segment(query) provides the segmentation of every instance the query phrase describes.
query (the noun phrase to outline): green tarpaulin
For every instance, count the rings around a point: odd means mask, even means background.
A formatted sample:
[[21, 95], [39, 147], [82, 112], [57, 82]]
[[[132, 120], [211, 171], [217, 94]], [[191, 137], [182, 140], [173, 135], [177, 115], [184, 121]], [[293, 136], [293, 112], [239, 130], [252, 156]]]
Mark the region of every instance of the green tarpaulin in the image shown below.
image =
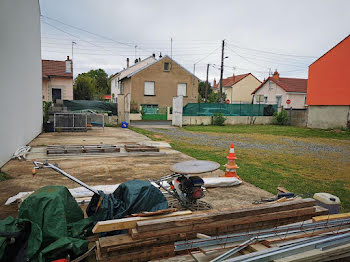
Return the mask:
[[97, 195], [93, 196], [86, 211], [89, 216], [93, 216], [95, 222], [113, 219], [118, 219], [129, 215], [146, 211], [150, 212], [168, 208], [168, 203], [162, 192], [148, 181], [140, 180], [133, 180], [121, 184], [114, 192], [113, 194], [105, 194], [101, 191], [98, 192], [102, 195], [102, 200], [96, 213], [96, 207], [101, 197]]
[[97, 203], [99, 203], [100, 195], [94, 195], [87, 209], [88, 218], [84, 219], [83, 212], [67, 188], [62, 186], [46, 186], [36, 191], [23, 201], [20, 207], [18, 219], [10, 217], [0, 221], [0, 261], [11, 261], [13, 260], [6, 260], [6, 256], [13, 256], [14, 253], [9, 253], [10, 249], [17, 254], [19, 249], [14, 251], [12, 244], [8, 242], [9, 238], [8, 233], [14, 234], [19, 233], [23, 235], [22, 240], [27, 240], [28, 247], [23, 246], [22, 252], [30, 261], [37, 262], [45, 262], [63, 258], [70, 254], [71, 258], [75, 258], [88, 250], [88, 241], [83, 240], [89, 235], [94, 224], [98, 221], [121, 218], [131, 214], [146, 211], [155, 211], [168, 208], [168, 204], [166, 199], [159, 189], [153, 186], [150, 182], [141, 180], [133, 180], [122, 184], [115, 190], [113, 194], [105, 194], [101, 191], [102, 200], [96, 212]]
[[[4, 232], [22, 232], [24, 221], [30, 221], [31, 225], [31, 229], [28, 244], [27, 257], [32, 261], [50, 261], [53, 259], [64, 258], [68, 253], [72, 257], [76, 257], [87, 251], [89, 242], [83, 239], [91, 231], [92, 223], [92, 218], [84, 219], [84, 215], [81, 209], [66, 187], [60, 186], [48, 186], [40, 189], [29, 196], [21, 205], [19, 211], [18, 220], [8, 216], [5, 220], [0, 221], [0, 235]], [[5, 237], [0, 237], [0, 260], [9, 254], [4, 253], [8, 244]]]

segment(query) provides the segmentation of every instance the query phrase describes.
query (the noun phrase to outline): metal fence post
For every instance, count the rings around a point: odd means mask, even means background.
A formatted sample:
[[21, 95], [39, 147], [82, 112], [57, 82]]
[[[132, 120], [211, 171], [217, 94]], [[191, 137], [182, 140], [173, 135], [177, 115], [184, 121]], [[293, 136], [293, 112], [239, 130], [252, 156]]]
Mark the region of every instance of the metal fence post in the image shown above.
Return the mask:
[[54, 113], [54, 131], [56, 131], [56, 113]]

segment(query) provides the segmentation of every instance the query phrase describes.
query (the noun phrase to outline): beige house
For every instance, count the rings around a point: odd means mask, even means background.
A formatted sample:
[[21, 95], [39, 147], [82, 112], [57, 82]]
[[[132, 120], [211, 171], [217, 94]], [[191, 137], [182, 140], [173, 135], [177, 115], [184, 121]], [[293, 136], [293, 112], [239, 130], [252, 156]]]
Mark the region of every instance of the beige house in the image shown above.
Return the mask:
[[72, 62], [68, 56], [66, 61], [42, 60], [42, 97], [43, 101], [56, 101], [57, 99], [68, 100], [73, 100], [73, 83]]
[[289, 78], [280, 78], [279, 74], [276, 70], [272, 77], [267, 78], [252, 94], [254, 95], [254, 104], [277, 104], [278, 107], [298, 109], [304, 109], [306, 104], [307, 79]]
[[130, 102], [136, 102], [138, 106], [149, 107], [154, 107], [158, 108], [163, 107], [171, 107], [172, 105], [173, 97], [179, 96], [183, 96], [184, 104], [185, 105], [190, 102], [198, 102], [198, 78], [172, 59], [168, 56], [163, 57], [154, 61], [127, 75], [123, 78], [119, 79], [120, 83], [120, 94], [126, 95], [130, 94]]
[[[252, 73], [246, 73], [248, 74], [234, 75], [233, 73], [232, 77], [229, 77], [222, 80], [223, 84], [222, 85], [223, 91], [226, 95], [226, 102], [231, 104], [240, 103], [252, 103], [252, 93], [257, 87], [261, 85], [261, 83]], [[214, 92], [219, 92], [219, 83], [216, 83], [216, 80], [214, 80]]]

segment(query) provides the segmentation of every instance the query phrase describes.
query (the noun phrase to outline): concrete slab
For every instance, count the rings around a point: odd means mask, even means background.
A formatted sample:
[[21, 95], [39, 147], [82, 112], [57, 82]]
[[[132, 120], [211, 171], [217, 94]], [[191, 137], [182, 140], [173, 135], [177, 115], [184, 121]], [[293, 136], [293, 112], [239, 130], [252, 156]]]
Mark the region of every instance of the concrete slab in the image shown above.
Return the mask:
[[[33, 167], [32, 159], [45, 159], [46, 154], [44, 145], [65, 144], [97, 144], [101, 143], [110, 144], [137, 143], [147, 143], [163, 145], [164, 146], [158, 154], [149, 154], [152, 152], [126, 154], [122, 157], [111, 154], [107, 155], [102, 154], [95, 156], [70, 156], [50, 158], [51, 162], [56, 163], [65, 171], [91, 186], [100, 185], [112, 185], [135, 179], [142, 179], [157, 178], [171, 174], [170, 168], [173, 164], [184, 161], [193, 160], [193, 158], [187, 155], [166, 147], [162, 142], [152, 141], [148, 138], [132, 131], [128, 129], [114, 128], [106, 128], [104, 129], [92, 130], [85, 133], [48, 133], [42, 134], [31, 142], [32, 150], [27, 161], [11, 160], [2, 168], [2, 172], [6, 173], [13, 178], [0, 183], [0, 220], [10, 215], [17, 216], [17, 206], [3, 206], [8, 198], [20, 192], [32, 191], [48, 185], [61, 185], [71, 188], [78, 187], [76, 183], [50, 169], [42, 169], [38, 171], [36, 176], [33, 178], [31, 171]], [[212, 204], [216, 209], [227, 208], [238, 208], [252, 206], [252, 201], [264, 197], [271, 197], [271, 194], [246, 183], [236, 187], [220, 188], [208, 189], [204, 200]], [[203, 177], [221, 176], [224, 172], [218, 169], [217, 171], [200, 175]]]
[[140, 134], [134, 132], [129, 129], [119, 128], [106, 127], [104, 128], [94, 128], [85, 132], [65, 132], [43, 133], [33, 140], [29, 145], [33, 147], [37, 146], [56, 145], [80, 145], [103, 144], [112, 144], [131, 143], [135, 143], [145, 141], [151, 141], [150, 139]]

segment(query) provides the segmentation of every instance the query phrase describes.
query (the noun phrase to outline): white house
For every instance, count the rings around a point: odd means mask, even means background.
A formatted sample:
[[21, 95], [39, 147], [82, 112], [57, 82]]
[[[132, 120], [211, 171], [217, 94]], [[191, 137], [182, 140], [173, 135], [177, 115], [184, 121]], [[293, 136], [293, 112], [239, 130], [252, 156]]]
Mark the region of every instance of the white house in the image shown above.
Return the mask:
[[38, 135], [40, 134], [42, 127], [42, 86], [41, 55], [40, 12], [38, 0], [0, 0], [0, 36], [1, 40], [0, 49], [0, 77], [1, 81], [0, 88], [0, 143], [1, 147], [0, 152], [0, 168], [10, 159], [12, 155], [19, 147], [27, 144]]
[[122, 85], [120, 81], [127, 76], [132, 73], [135, 72], [143, 67], [156, 61], [155, 55], [153, 55], [143, 60], [140, 59], [136, 60], [134, 65], [130, 66], [129, 65], [129, 58], [127, 58], [127, 68], [115, 74], [111, 79], [111, 90], [112, 102], [117, 102], [118, 93], [119, 94], [121, 94], [121, 91]]
[[253, 103], [256, 104], [277, 104], [278, 107], [298, 109], [304, 109], [306, 104], [307, 79], [289, 78], [280, 78], [279, 74], [276, 70], [272, 77], [267, 78], [261, 85], [252, 92], [254, 96]]

